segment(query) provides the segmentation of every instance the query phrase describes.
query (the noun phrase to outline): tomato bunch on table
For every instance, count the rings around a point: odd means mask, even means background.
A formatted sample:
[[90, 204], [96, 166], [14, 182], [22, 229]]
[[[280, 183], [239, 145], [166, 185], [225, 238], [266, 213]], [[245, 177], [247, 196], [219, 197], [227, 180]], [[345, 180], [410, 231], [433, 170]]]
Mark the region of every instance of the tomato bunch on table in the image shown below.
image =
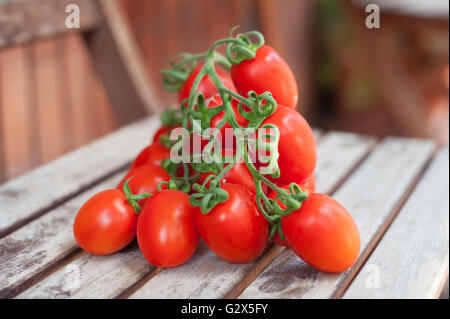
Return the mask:
[[[263, 36], [257, 30], [214, 42], [205, 54], [193, 55], [185, 54], [170, 63], [170, 69], [162, 71], [164, 87], [178, 94], [179, 109], [166, 111], [161, 117], [162, 123], [147, 146], [133, 160], [129, 170], [115, 188], [95, 194], [80, 208], [74, 222], [74, 236], [81, 248], [93, 254], [105, 255], [119, 251], [136, 238], [143, 256], [152, 264], [159, 267], [174, 267], [183, 264], [193, 256], [201, 240], [220, 258], [233, 263], [249, 263], [255, 261], [269, 245], [278, 244], [290, 249], [309, 265], [325, 272], [343, 272], [357, 261], [360, 249], [360, 239], [358, 229], [352, 217], [342, 205], [328, 195], [316, 193], [314, 173], [317, 160], [316, 144], [313, 133], [307, 121], [296, 109], [299, 98], [297, 83], [292, 71], [280, 55], [264, 42]], [[226, 44], [225, 56], [217, 53], [216, 48]], [[180, 150], [188, 152], [183, 161], [179, 161]], [[184, 136], [177, 134], [180, 130], [185, 132]]]

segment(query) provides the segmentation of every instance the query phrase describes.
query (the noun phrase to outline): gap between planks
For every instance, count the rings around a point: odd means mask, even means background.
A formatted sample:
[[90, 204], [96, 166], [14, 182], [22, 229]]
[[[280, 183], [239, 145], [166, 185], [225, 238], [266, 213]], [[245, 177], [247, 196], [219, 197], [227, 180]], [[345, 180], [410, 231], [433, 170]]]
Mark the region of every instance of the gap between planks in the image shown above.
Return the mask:
[[[265, 256], [254, 265], [236, 286], [231, 289], [225, 296], [224, 299], [236, 299], [253, 281], [270, 263], [286, 249], [286, 247], [274, 244], [272, 248], [267, 252]], [[371, 146], [368, 150], [352, 167], [345, 175], [341, 180], [336, 183], [333, 187], [328, 194], [332, 196], [345, 182], [370, 155], [376, 147], [380, 142], [380, 139], [377, 139]]]

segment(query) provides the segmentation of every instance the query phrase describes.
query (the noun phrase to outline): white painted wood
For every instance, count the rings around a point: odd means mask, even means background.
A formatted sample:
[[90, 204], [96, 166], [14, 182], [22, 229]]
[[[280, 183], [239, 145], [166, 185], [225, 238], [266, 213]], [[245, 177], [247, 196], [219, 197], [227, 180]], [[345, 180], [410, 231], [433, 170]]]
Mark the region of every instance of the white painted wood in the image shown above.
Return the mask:
[[329, 298], [340, 286], [345, 285], [367, 256], [371, 242], [383, 226], [411, 183], [418, 174], [430, 156], [434, 148], [434, 144], [428, 141], [398, 138], [386, 138], [339, 189], [333, 196], [337, 200], [352, 214], [360, 230], [362, 252], [357, 264], [350, 270], [341, 274], [330, 274], [317, 271], [303, 262], [289, 249], [284, 250], [242, 293], [238, 298]]
[[22, 176], [8, 182], [0, 186], [0, 236], [12, 226], [22, 222], [35, 214], [50, 208], [54, 205], [75, 194], [114, 171], [132, 161], [139, 151], [150, 143], [151, 137], [160, 125], [158, 116], [153, 116], [123, 128], [101, 139], [97, 140], [54, 161], [38, 168]]
[[381, 240], [372, 254], [344, 294], [344, 298], [438, 298], [448, 276], [449, 258], [449, 156], [448, 147], [439, 151], [431, 165]]
[[0, 240], [0, 297], [9, 295], [10, 291], [17, 287], [28, 279], [34, 276], [57, 261], [61, 259], [78, 248], [73, 235], [73, 221], [78, 210], [87, 199], [99, 191], [113, 187], [115, 187], [120, 179], [125, 174], [124, 170], [108, 179], [71, 200], [59, 206], [50, 212], [5, 237]]
[[[224, 297], [245, 275], [255, 263], [243, 265], [231, 264], [217, 257], [209, 249], [205, 248], [199, 251], [191, 261], [177, 268], [164, 270], [150, 280], [130, 297], [133, 298], [217, 298]], [[373, 138], [361, 137], [348, 133], [330, 133], [323, 136], [318, 143], [319, 160], [317, 170], [319, 176], [323, 176], [318, 181], [317, 188], [325, 192], [329, 190], [343, 178], [346, 174], [369, 150], [374, 141]]]

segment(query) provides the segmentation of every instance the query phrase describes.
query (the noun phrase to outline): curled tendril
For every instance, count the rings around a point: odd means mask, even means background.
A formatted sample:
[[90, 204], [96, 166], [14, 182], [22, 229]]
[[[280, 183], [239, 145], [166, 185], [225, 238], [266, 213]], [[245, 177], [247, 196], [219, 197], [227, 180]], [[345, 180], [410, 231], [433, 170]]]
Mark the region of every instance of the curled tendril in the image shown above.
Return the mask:
[[134, 177], [130, 177], [129, 179], [123, 181], [123, 191], [126, 197], [127, 202], [134, 208], [136, 214], [140, 213], [141, 207], [138, 202], [140, 200], [145, 199], [153, 195], [149, 193], [135, 194], [133, 194], [129, 185], [129, 181]]
[[177, 55], [168, 63], [169, 69], [161, 70], [160, 72], [163, 77], [163, 85], [166, 90], [170, 92], [174, 92], [179, 91], [191, 72], [195, 68], [197, 64], [197, 60], [204, 58], [204, 55], [193, 55], [189, 53], [182, 53]]
[[[198, 193], [193, 194], [189, 197], [189, 201], [192, 205], [196, 207], [200, 207], [201, 213], [205, 214], [209, 213], [217, 204], [224, 202], [229, 199], [229, 194], [225, 190], [220, 187], [220, 184], [216, 175], [209, 175], [205, 180], [202, 185], [195, 183], [192, 188]], [[207, 186], [209, 182], [209, 187]]]
[[[253, 91], [249, 91], [248, 94], [249, 97], [244, 102], [240, 101], [238, 105], [238, 111], [243, 117], [249, 121], [248, 128], [258, 128], [265, 119], [270, 116], [276, 111], [277, 107], [277, 103], [270, 92], [265, 92], [259, 95]], [[246, 111], [243, 106], [245, 104], [251, 111]]]
[[[254, 58], [256, 54], [256, 50], [260, 48], [264, 43], [264, 37], [260, 32], [256, 31], [251, 31], [243, 34], [239, 34], [233, 39], [235, 40], [228, 45], [226, 49], [226, 56], [228, 60], [231, 64], [238, 64], [245, 60], [250, 60]], [[256, 37], [256, 42], [254, 43], [252, 42], [251, 37]], [[234, 27], [230, 33], [230, 38], [232, 38], [232, 34], [235, 29]]]

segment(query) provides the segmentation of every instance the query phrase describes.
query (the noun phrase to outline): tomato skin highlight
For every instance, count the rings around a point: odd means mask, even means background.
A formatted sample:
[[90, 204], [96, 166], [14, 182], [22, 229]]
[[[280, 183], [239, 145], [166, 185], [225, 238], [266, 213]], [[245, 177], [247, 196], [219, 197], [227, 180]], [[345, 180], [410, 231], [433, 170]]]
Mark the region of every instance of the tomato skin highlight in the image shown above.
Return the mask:
[[141, 211], [137, 225], [137, 239], [140, 250], [146, 259], [153, 265], [159, 267], [175, 267], [187, 261], [195, 252], [199, 244], [200, 238], [196, 228], [194, 218], [195, 208], [191, 206], [188, 200], [188, 195], [182, 192], [174, 190], [164, 190], [148, 199]]
[[[178, 100], [180, 104], [184, 99], [189, 98], [190, 91], [195, 80], [201, 69], [203, 65], [196, 66], [187, 79], [180, 90], [178, 96]], [[207, 75], [202, 78], [200, 82], [196, 92], [201, 93], [205, 99], [207, 99], [218, 93], [219, 93], [216, 87], [210, 77]], [[233, 91], [236, 91], [235, 87], [231, 78], [229, 74], [223, 69], [217, 66], [215, 69], [218, 75], [224, 86]]]
[[317, 157], [316, 145], [313, 133], [307, 121], [296, 111], [282, 105], [278, 105], [275, 113], [263, 121], [262, 125], [269, 124], [273, 124], [277, 126], [280, 132], [280, 138], [278, 147], [279, 155], [278, 163], [280, 170], [280, 177], [274, 181], [280, 184], [288, 184], [292, 182], [303, 181], [311, 175], [312, 175], [316, 165]]
[[124, 194], [116, 189], [110, 189], [98, 193], [85, 202], [78, 212], [75, 219], [73, 227], [74, 236], [79, 246], [90, 253], [96, 255], [106, 255], [111, 254], [120, 250], [126, 246], [134, 239], [136, 232], [137, 215], [132, 206], [128, 203]]
[[229, 196], [228, 200], [215, 206], [208, 214], [202, 214], [199, 207], [196, 210], [196, 223], [201, 237], [208, 247], [218, 256], [232, 263], [247, 263], [252, 261], [260, 255], [265, 247], [269, 231], [269, 224], [262, 214], [258, 210], [254, 194], [241, 185], [228, 183], [223, 183], [222, 188], [228, 192]]
[[335, 200], [327, 195], [323, 194], [313, 193], [308, 196], [307, 200], [303, 202], [302, 207], [298, 210], [282, 218], [282, 229], [285, 237], [291, 248], [301, 259], [315, 268], [325, 272], [338, 273], [346, 270], [353, 266], [358, 257], [360, 249], [360, 238], [358, 229], [353, 219], [344, 207]]
[[154, 163], [152, 164], [160, 165], [162, 160], [167, 159], [165, 158], [170, 158], [170, 149], [158, 143], [154, 143], [142, 150], [135, 159], [131, 165], [131, 169], [135, 168], [142, 165], [147, 164]]
[[264, 45], [256, 51], [255, 59], [249, 60], [245, 60], [238, 64], [231, 67], [231, 78], [240, 95], [247, 96], [248, 91], [252, 90], [259, 94], [270, 91], [277, 102], [291, 108], [296, 108], [298, 101], [298, 89], [295, 77], [292, 71], [288, 65], [284, 60], [274, 49], [267, 45]]
[[[130, 178], [132, 179], [129, 182], [130, 189], [133, 194], [137, 194], [148, 193], [155, 194], [158, 190], [158, 184], [161, 182], [170, 180], [170, 175], [160, 166], [150, 163], [152, 164], [145, 164], [137, 167], [131, 170], [125, 175], [119, 183], [116, 188], [123, 192], [123, 183]], [[138, 200], [138, 204], [142, 207], [147, 199]], [[163, 188], [168, 186], [164, 185], [163, 184]]]

